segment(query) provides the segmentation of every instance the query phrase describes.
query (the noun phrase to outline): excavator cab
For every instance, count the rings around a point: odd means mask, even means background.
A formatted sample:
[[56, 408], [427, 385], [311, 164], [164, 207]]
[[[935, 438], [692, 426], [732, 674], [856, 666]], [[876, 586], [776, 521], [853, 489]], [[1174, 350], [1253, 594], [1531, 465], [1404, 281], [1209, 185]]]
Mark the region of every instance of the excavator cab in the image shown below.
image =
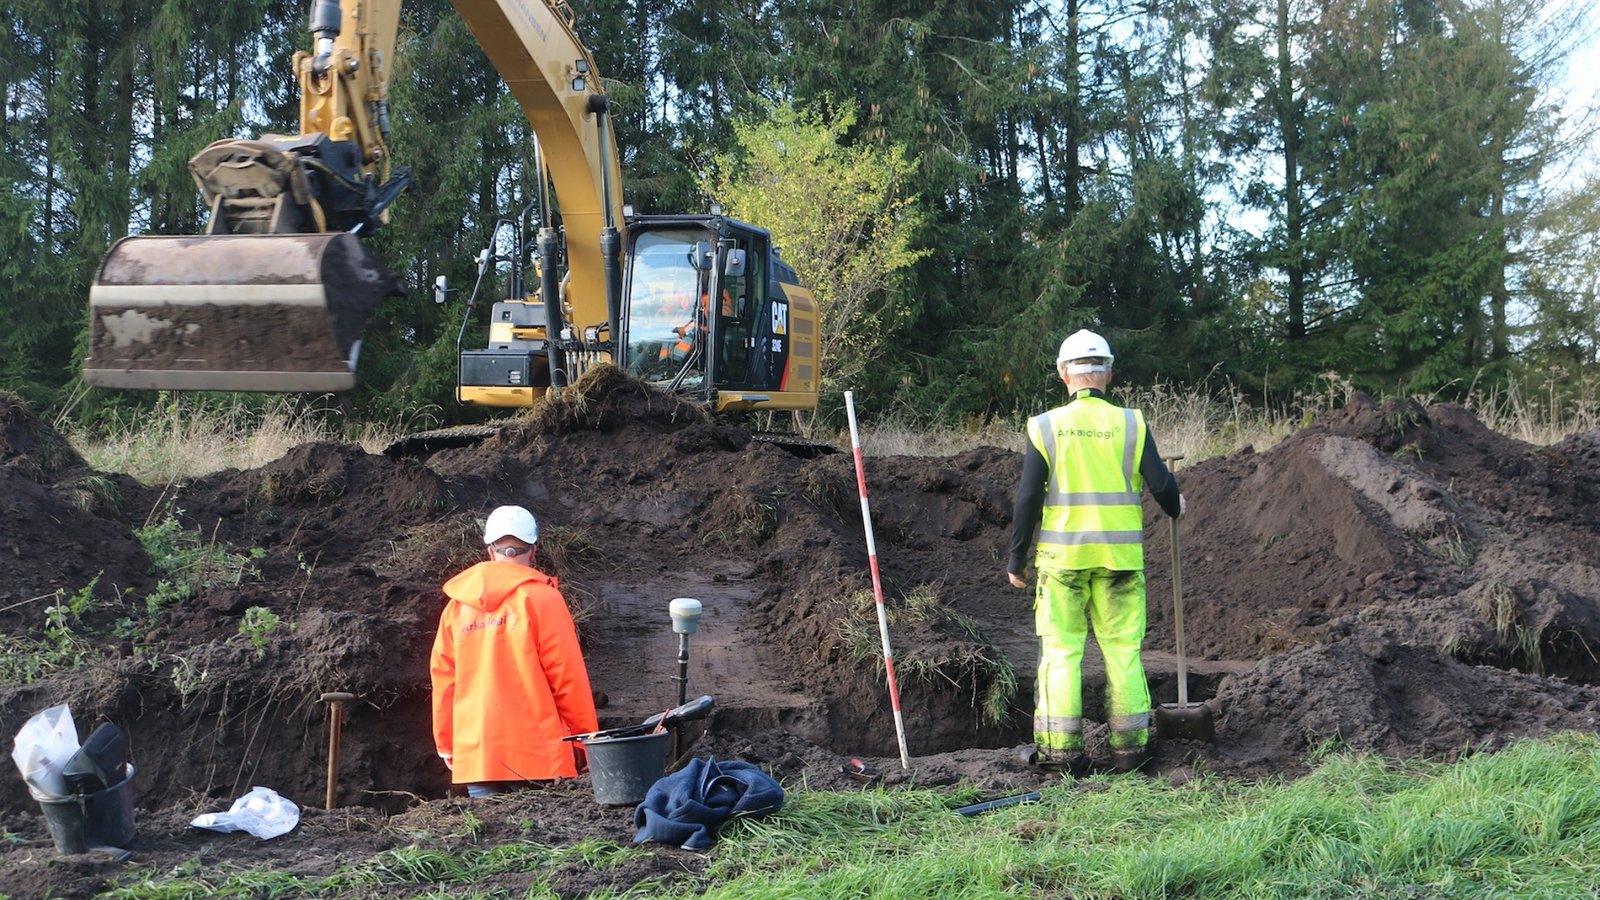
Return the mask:
[[[509, 279], [511, 294], [491, 305], [488, 345], [459, 349], [457, 398], [463, 404], [496, 407], [531, 407], [556, 382], [555, 369], [567, 384], [591, 366], [610, 361], [643, 380], [716, 410], [815, 409], [817, 394], [818, 314], [814, 298], [772, 248], [767, 232], [717, 214], [703, 215], [632, 215], [627, 218], [618, 314], [618, 340], [611, 340], [609, 307], [602, 295], [569, 290], [567, 282], [541, 270], [545, 278], [522, 278], [515, 260]], [[560, 308], [554, 316], [543, 299], [545, 294], [561, 294]], [[464, 314], [461, 334], [465, 335], [476, 297], [476, 288]], [[538, 293], [526, 294], [527, 285], [541, 283]], [[560, 253], [542, 253], [541, 260], [556, 260]], [[549, 340], [553, 322], [558, 339]]]
[[620, 364], [643, 379], [708, 404], [717, 410], [815, 408], [817, 389], [817, 311], [813, 295], [798, 285], [794, 272], [777, 257], [766, 231], [716, 214], [701, 216], [636, 216], [629, 223], [632, 246], [628, 259]]
[[705, 352], [711, 326], [703, 298], [709, 297], [711, 266], [706, 257], [714, 255], [711, 244], [692, 230], [644, 232], [638, 236], [630, 262], [631, 272], [624, 332], [626, 369], [643, 379], [696, 392], [705, 386], [706, 361]]

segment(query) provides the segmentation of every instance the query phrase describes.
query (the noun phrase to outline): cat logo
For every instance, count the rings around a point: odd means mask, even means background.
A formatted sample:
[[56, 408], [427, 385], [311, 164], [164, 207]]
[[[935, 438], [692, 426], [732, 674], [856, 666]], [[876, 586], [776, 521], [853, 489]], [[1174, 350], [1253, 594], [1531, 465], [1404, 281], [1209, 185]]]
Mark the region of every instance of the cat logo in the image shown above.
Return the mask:
[[771, 312], [772, 333], [775, 335], [783, 335], [787, 333], [787, 303], [772, 303]]

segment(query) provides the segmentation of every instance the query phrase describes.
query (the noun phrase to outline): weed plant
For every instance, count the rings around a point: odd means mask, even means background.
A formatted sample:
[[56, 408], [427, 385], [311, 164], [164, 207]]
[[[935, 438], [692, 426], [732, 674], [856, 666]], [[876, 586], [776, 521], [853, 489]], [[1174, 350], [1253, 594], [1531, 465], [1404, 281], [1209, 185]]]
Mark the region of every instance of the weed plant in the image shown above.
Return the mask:
[[83, 620], [97, 606], [93, 595], [102, 573], [98, 573], [83, 587], [69, 596], [63, 589], [44, 597], [53, 597], [57, 602], [45, 608], [42, 636], [37, 639], [22, 635], [0, 633], [0, 683], [26, 684], [59, 670], [74, 668], [85, 664], [100, 655], [100, 649], [88, 637], [91, 631]]
[[166, 608], [179, 601], [191, 599], [203, 590], [221, 586], [238, 586], [247, 579], [258, 580], [261, 572], [254, 564], [267, 556], [263, 549], [254, 547], [242, 553], [211, 540], [205, 540], [199, 532], [186, 530], [176, 517], [170, 515], [158, 522], [135, 529], [135, 533], [160, 579], [145, 599], [147, 617], [152, 621]]
[[247, 639], [255, 651], [257, 659], [263, 659], [272, 638], [281, 623], [281, 618], [266, 607], [254, 606], [245, 610], [239, 626], [239, 634]]

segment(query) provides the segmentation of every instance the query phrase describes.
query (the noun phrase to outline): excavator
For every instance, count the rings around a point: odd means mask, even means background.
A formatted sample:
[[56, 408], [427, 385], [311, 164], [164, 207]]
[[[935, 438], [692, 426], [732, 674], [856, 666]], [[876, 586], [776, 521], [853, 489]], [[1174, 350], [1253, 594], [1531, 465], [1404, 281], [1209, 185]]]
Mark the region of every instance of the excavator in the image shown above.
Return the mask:
[[[538, 225], [532, 277], [491, 306], [487, 346], [458, 347], [457, 400], [485, 407], [526, 407], [607, 362], [718, 411], [815, 410], [818, 393], [819, 318], [815, 298], [780, 257], [767, 231], [719, 214], [637, 215], [624, 202], [609, 103], [593, 58], [574, 30], [575, 15], [566, 0], [453, 0], [455, 8], [524, 111], [536, 140]], [[390, 220], [391, 206], [412, 179], [391, 157], [387, 90], [402, 0], [312, 0], [309, 29], [314, 49], [295, 53], [292, 64], [300, 91], [300, 134], [217, 140], [188, 163], [209, 212], [204, 235], [125, 237], [110, 248], [90, 288], [91, 345], [83, 373], [87, 384], [116, 389], [319, 392], [353, 389], [364, 324], [384, 298], [405, 292], [404, 284], [361, 242]], [[451, 290], [441, 277], [434, 292], [441, 303]]]

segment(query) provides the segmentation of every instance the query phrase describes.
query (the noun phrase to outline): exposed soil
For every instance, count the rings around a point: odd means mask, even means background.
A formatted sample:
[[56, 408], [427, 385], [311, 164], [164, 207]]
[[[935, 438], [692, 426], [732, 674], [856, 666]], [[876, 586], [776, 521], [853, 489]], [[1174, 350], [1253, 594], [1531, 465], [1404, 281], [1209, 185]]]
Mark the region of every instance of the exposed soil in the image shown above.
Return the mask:
[[[672, 597], [700, 598], [706, 613], [690, 642], [687, 695], [717, 699], [689, 753], [757, 762], [791, 787], [861, 790], [840, 768], [855, 756], [891, 785], [958, 786], [992, 797], [1057, 781], [1015, 761], [1029, 735], [1035, 655], [1030, 593], [1009, 588], [1002, 569], [1019, 456], [991, 447], [948, 458], [869, 457], [866, 468], [912, 768], [904, 771], [883, 673], [857, 490], [849, 453], [804, 459], [605, 370], [477, 445], [397, 460], [340, 444], [305, 444], [265, 467], [161, 487], [89, 470], [52, 430], [12, 399], [0, 397], [0, 630], [44, 641], [45, 608], [94, 582], [84, 665], [0, 689], [0, 733], [14, 734], [31, 713], [68, 701], [83, 734], [108, 719], [132, 734], [138, 821], [133, 863], [169, 868], [204, 852], [212, 864], [267, 865], [316, 876], [422, 837], [455, 847], [521, 838], [566, 845], [587, 837], [629, 843], [632, 809], [597, 806], [587, 778], [471, 806], [481, 826], [470, 830], [430, 744], [428, 655], [446, 578], [478, 557], [481, 516], [499, 503], [524, 503], [541, 517], [543, 562], [560, 578], [579, 623], [604, 726], [631, 724], [678, 702], [678, 644], [666, 611]], [[1331, 743], [1390, 756], [1450, 759], [1528, 737], [1600, 725], [1600, 431], [1537, 448], [1488, 431], [1464, 409], [1359, 398], [1265, 453], [1244, 450], [1179, 472], [1190, 510], [1181, 527], [1190, 692], [1216, 712], [1216, 744], [1160, 740], [1151, 775], [1181, 781], [1203, 772], [1248, 779], [1304, 772], [1308, 751]], [[57, 859], [36, 804], [17, 775], [0, 777], [0, 880], [13, 896], [90, 896], [131, 869], [101, 853]], [[205, 542], [241, 555], [236, 579], [147, 614], [157, 577], [133, 530], [172, 517]], [[1146, 504], [1150, 626], [1145, 659], [1154, 698], [1176, 699], [1168, 520]], [[193, 815], [224, 808], [253, 785], [269, 786], [303, 807], [301, 827], [273, 842], [187, 829]], [[541, 873], [565, 896], [652, 879], [695, 879], [706, 857], [653, 844], [654, 855], [603, 874], [582, 866]], [[338, 689], [359, 696], [345, 723], [338, 810], [323, 812], [326, 724], [317, 696]], [[266, 606], [283, 622], [260, 652], [239, 631], [247, 609]], [[1085, 706], [1095, 715], [1104, 683], [1091, 650]], [[1091, 748], [1104, 760], [1104, 725], [1090, 725]]]

